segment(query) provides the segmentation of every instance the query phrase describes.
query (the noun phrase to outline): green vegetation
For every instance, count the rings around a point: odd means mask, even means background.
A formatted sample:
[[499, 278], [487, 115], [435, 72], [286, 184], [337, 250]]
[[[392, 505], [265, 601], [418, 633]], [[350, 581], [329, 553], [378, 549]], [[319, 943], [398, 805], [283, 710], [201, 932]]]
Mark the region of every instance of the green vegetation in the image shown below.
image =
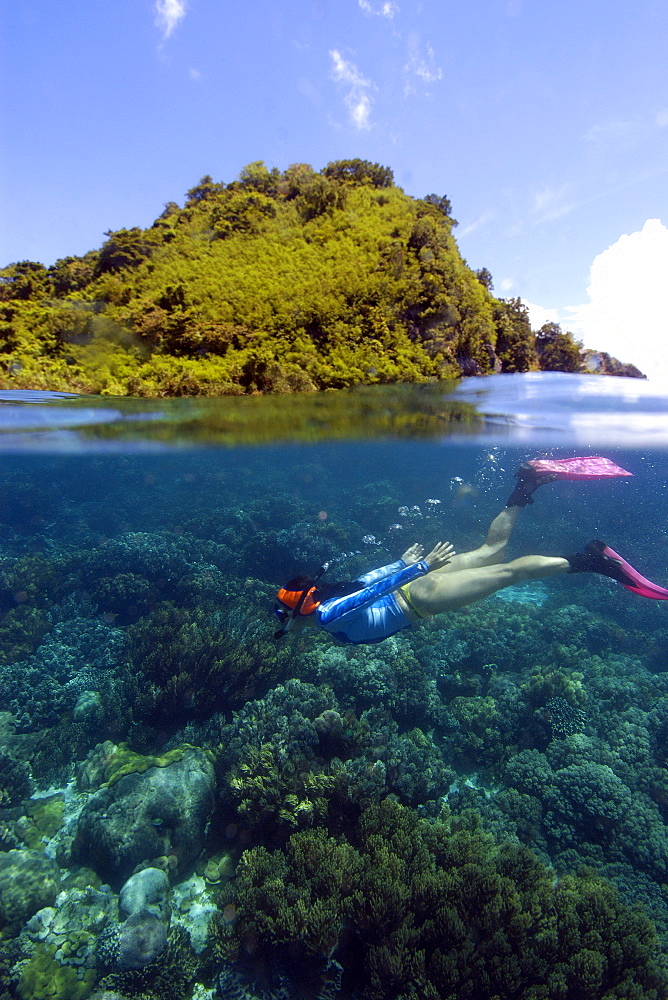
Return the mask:
[[258, 162], [245, 167], [236, 181], [223, 185], [206, 176], [187, 193], [184, 208], [170, 202], [151, 228], [110, 231], [100, 250], [60, 260], [50, 267], [26, 260], [0, 270], [0, 388], [26, 388], [151, 397], [309, 391], [365, 384], [429, 381], [494, 371], [579, 370], [579, 348], [570, 334], [551, 329], [535, 338], [521, 300], [495, 299], [488, 269], [472, 271], [461, 257], [451, 231], [456, 224], [447, 197], [410, 198], [394, 185], [391, 170], [362, 160], [332, 162], [319, 173], [306, 164], [294, 164], [282, 172]]

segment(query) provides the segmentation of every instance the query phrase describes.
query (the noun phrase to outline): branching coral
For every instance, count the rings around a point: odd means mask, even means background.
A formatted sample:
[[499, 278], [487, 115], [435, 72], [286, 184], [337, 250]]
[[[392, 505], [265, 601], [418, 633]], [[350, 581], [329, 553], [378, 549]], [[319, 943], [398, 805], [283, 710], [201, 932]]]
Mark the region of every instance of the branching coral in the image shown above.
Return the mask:
[[[553, 875], [525, 847], [500, 846], [469, 822], [442, 821], [431, 824], [417, 818], [411, 811], [387, 800], [364, 811], [350, 842], [339, 841], [316, 830], [291, 835], [284, 852], [256, 848], [242, 855], [236, 889], [238, 908], [234, 936], [240, 950], [287, 946], [306, 955], [335, 951], [340, 962], [362, 962], [362, 997], [369, 1000], [437, 998], [451, 1000], [486, 997], [538, 1000], [572, 996], [594, 998], [631, 996], [656, 1000], [668, 986], [666, 971], [656, 957], [656, 937], [648, 918], [622, 904], [610, 886], [589, 876], [566, 878], [555, 885]], [[345, 918], [346, 934], [339, 935]]]
[[293, 680], [274, 690], [266, 698], [247, 704], [231, 725], [223, 728], [218, 753], [221, 798], [226, 812], [234, 810], [256, 838], [260, 833], [270, 842], [279, 842], [296, 830], [318, 825], [346, 826], [363, 805], [392, 794], [413, 805], [435, 804], [436, 797], [445, 793], [454, 777], [432, 739], [416, 727], [402, 735], [387, 711], [369, 709], [358, 719], [352, 711], [341, 714], [331, 689]]
[[15, 805], [30, 795], [31, 786], [29, 765], [24, 761], [18, 760], [9, 754], [0, 750], [0, 808]]
[[181, 609], [170, 603], [166, 603], [129, 628], [132, 658], [152, 686], [152, 694], [145, 699], [145, 709], [153, 720], [172, 724], [175, 719], [204, 718], [219, 710], [241, 706], [247, 699], [261, 694], [281, 677], [287, 666], [290, 653], [279, 650], [264, 636], [239, 636], [229, 619], [230, 615], [223, 612], [208, 613]]
[[243, 854], [234, 888], [241, 905], [235, 935], [239, 951], [246, 952], [254, 947], [252, 941], [260, 941], [264, 944], [298, 946], [307, 955], [328, 954], [337, 943], [344, 915], [344, 901], [350, 894], [361, 867], [360, 856], [350, 844], [328, 836], [322, 828], [293, 834], [286, 845], [285, 853], [280, 851], [270, 852], [263, 847], [253, 848]]

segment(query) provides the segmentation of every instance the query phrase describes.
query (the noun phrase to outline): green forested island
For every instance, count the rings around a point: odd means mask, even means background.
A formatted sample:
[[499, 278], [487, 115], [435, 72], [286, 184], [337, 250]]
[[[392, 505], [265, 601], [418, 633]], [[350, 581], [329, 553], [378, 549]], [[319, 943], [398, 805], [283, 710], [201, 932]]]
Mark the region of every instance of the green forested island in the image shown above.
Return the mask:
[[63, 389], [76, 392], [142, 396], [208, 395], [308, 391], [375, 383], [422, 382], [462, 375], [538, 370], [591, 371], [639, 377], [642, 373], [603, 354], [584, 353], [571, 334], [550, 322], [534, 335], [522, 300], [496, 298], [488, 270], [472, 271], [460, 254], [451, 230], [456, 226], [448, 197], [432, 195], [416, 200], [394, 185], [392, 170], [363, 160], [335, 161], [318, 172], [306, 164], [294, 164], [282, 172], [257, 162], [245, 167], [233, 183], [216, 183], [208, 175], [187, 193], [184, 207], [170, 202], [151, 227], [110, 231], [101, 249], [59, 260], [51, 267], [25, 260], [0, 270], [0, 388]]

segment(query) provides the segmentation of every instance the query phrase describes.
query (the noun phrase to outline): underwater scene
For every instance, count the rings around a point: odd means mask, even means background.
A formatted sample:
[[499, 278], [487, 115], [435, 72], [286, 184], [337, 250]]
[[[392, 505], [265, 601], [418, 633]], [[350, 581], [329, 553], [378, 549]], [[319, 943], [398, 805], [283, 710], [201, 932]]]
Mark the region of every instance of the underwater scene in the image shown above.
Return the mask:
[[[559, 998], [659, 1000], [668, 996], [668, 600], [668, 395], [638, 380], [548, 375], [466, 380], [448, 389], [411, 388], [262, 399], [149, 401], [0, 393], [0, 997], [22, 1000], [386, 1000], [537, 1000]], [[376, 612], [355, 631], [367, 587]]]

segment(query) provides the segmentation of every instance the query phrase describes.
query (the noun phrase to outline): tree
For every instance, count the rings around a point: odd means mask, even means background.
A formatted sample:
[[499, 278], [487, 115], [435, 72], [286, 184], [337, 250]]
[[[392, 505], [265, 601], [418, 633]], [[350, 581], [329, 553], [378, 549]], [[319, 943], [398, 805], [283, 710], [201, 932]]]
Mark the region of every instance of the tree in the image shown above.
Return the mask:
[[124, 229], [104, 233], [108, 238], [101, 250], [97, 267], [97, 275], [109, 272], [114, 273], [129, 268], [133, 268], [138, 266], [151, 255], [156, 245], [156, 237], [134, 226], [131, 230]]
[[496, 301], [494, 309], [494, 319], [496, 330], [496, 354], [501, 363], [501, 372], [524, 372], [536, 369], [538, 365], [534, 335], [531, 328], [528, 310], [520, 298]]
[[487, 268], [483, 267], [483, 268], [476, 270], [475, 273], [477, 279], [490, 293], [493, 289], [493, 279], [491, 273]]
[[259, 192], [272, 197], [276, 195], [281, 177], [280, 171], [276, 168], [268, 169], [263, 161], [255, 161], [242, 168], [239, 177], [239, 183], [246, 188], [252, 188]]
[[63, 297], [77, 291], [84, 289], [94, 278], [99, 257], [98, 252], [92, 251], [82, 257], [71, 256], [57, 260], [49, 269], [49, 274], [55, 295], [59, 297]]
[[0, 271], [0, 300], [27, 300], [46, 297], [50, 294], [51, 289], [48, 271], [43, 264], [27, 260], [12, 264]]
[[322, 171], [324, 176], [347, 183], [356, 184], [370, 183], [374, 188], [388, 188], [393, 186], [394, 182], [393, 173], [391, 169], [366, 160], [356, 159], [332, 161]]
[[434, 207], [446, 217], [451, 218], [452, 214], [452, 207], [450, 199], [446, 196], [439, 196], [435, 194], [428, 194], [423, 200]]
[[553, 371], [578, 372], [582, 371], [581, 343], [575, 341], [572, 334], [568, 331], [562, 332], [560, 325], [552, 321], [544, 324], [536, 334], [536, 348], [541, 370]]
[[197, 185], [189, 190], [186, 195], [186, 206], [190, 207], [200, 202], [214, 198], [225, 190], [225, 185], [214, 182], [211, 176], [207, 174], [202, 177]]

